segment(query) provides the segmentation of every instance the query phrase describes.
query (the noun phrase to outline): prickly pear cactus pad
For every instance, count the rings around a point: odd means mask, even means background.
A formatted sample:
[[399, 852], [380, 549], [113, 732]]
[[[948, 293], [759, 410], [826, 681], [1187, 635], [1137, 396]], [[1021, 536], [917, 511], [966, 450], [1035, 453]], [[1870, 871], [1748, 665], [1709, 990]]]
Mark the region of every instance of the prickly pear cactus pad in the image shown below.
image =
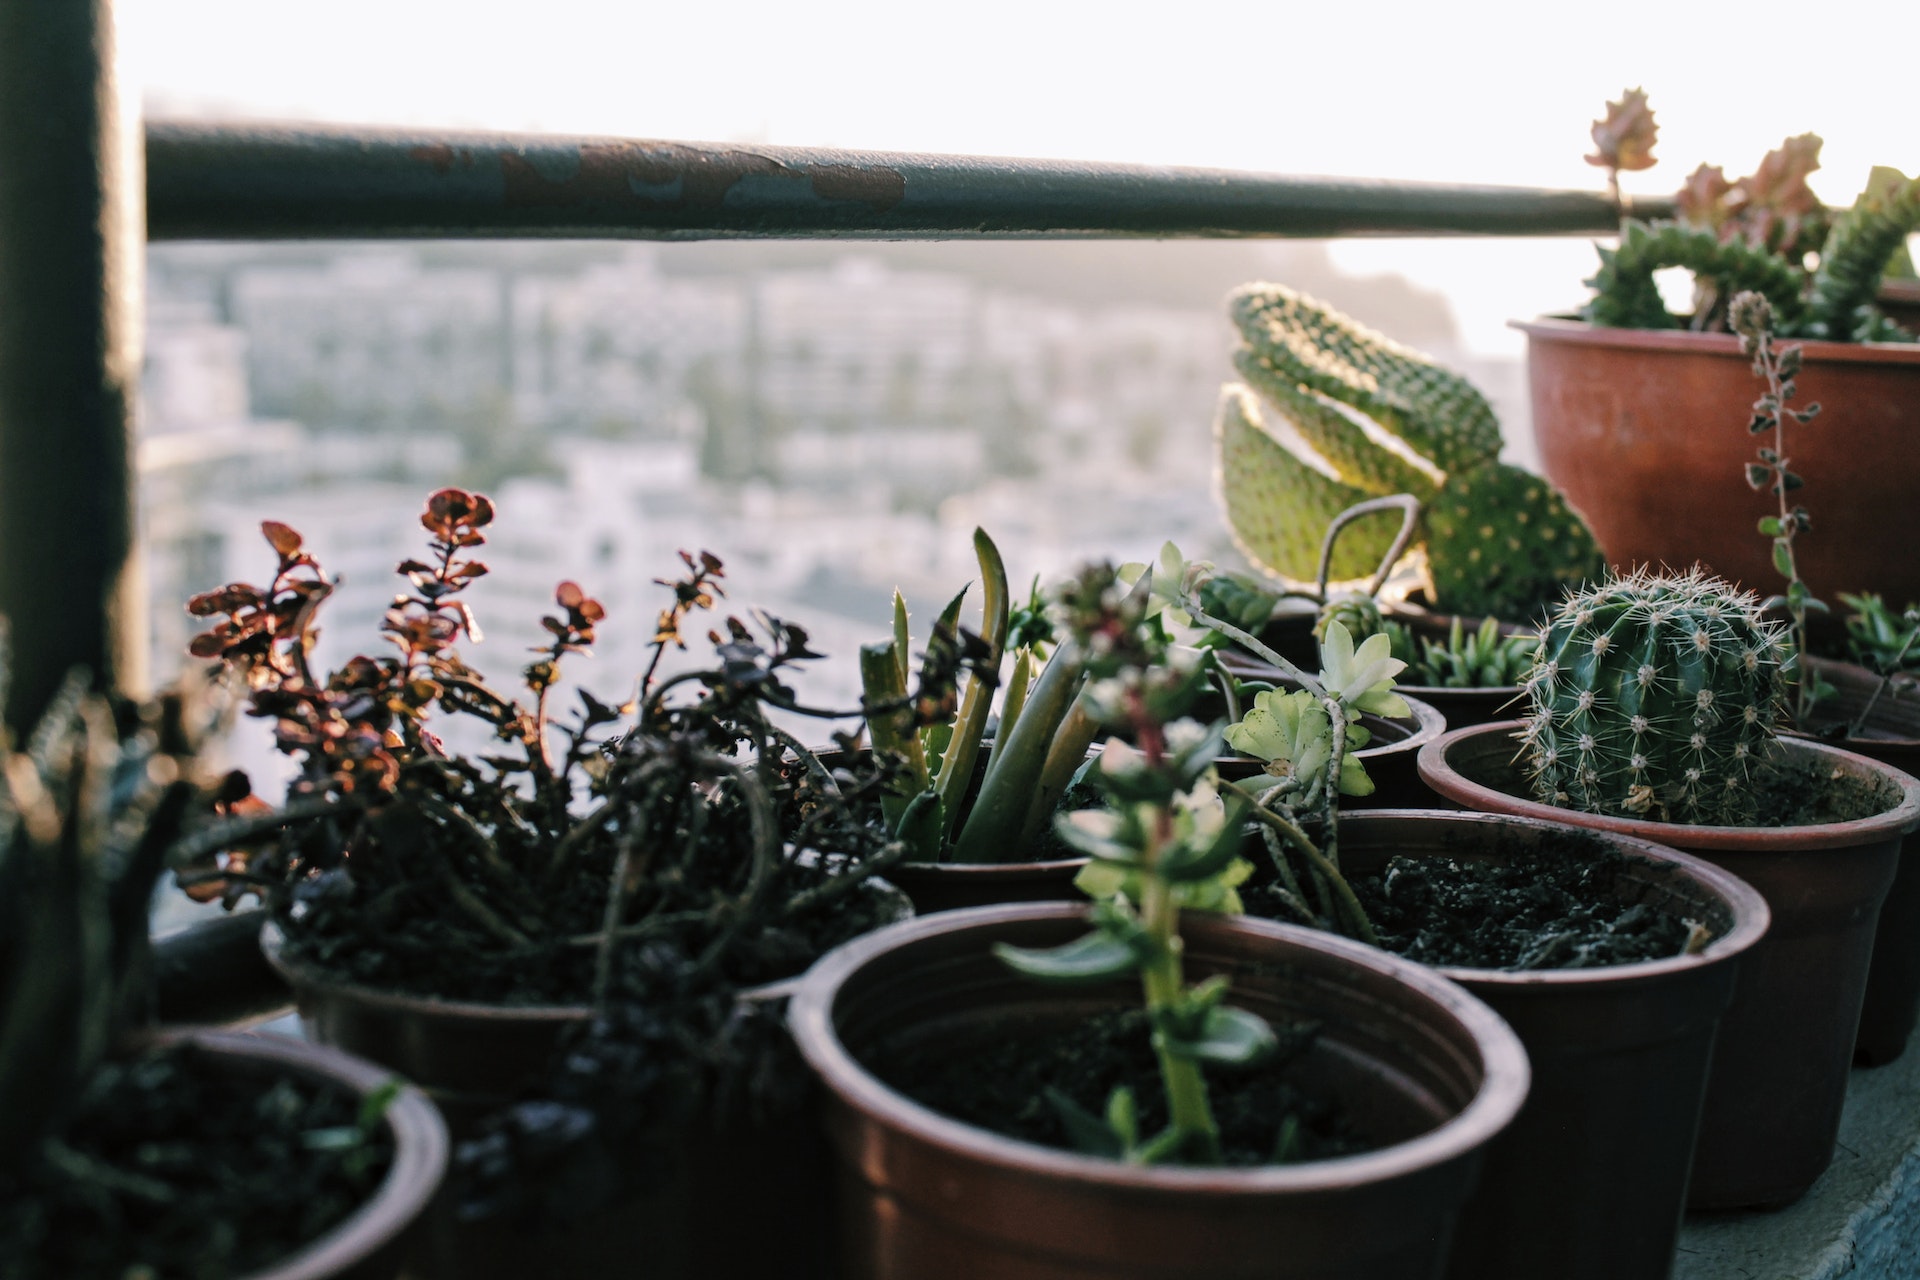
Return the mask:
[[[1502, 440], [1492, 408], [1466, 379], [1283, 285], [1248, 285], [1232, 295], [1231, 310], [1245, 342], [1235, 362], [1246, 383], [1227, 387], [1216, 423], [1218, 493], [1231, 530], [1245, 555], [1269, 572], [1304, 582], [1316, 577], [1321, 540], [1335, 514], [1367, 498], [1410, 492], [1427, 506], [1422, 537], [1437, 607], [1456, 612], [1529, 619], [1566, 586], [1597, 575], [1604, 562], [1588, 528], [1548, 483], [1497, 462]], [[1330, 576], [1346, 581], [1370, 574], [1391, 544], [1396, 521], [1385, 515], [1361, 520], [1340, 538]]]
[[1429, 503], [1424, 514], [1429, 573], [1436, 600], [1455, 613], [1515, 619], [1538, 615], [1542, 592], [1552, 597], [1604, 576], [1605, 562], [1583, 521], [1550, 483], [1528, 471], [1495, 461], [1452, 476]]
[[1553, 615], [1544, 633], [1539, 659], [1523, 685], [1532, 706], [1521, 735], [1536, 796], [1540, 801], [1593, 813], [1707, 825], [1740, 825], [1757, 809], [1755, 786], [1785, 707], [1787, 653], [1782, 626], [1762, 618], [1758, 598], [1697, 570], [1675, 574], [1637, 573], [1571, 594]]
[[[1223, 388], [1215, 420], [1217, 496], [1239, 547], [1255, 565], [1269, 573], [1309, 582], [1316, 577], [1323, 532], [1334, 517], [1347, 508], [1374, 495], [1335, 480], [1298, 458], [1274, 437], [1262, 420], [1260, 403], [1246, 387], [1235, 384]], [[1337, 545], [1331, 572], [1334, 579], [1352, 579], [1371, 574], [1390, 546], [1400, 518], [1393, 512], [1357, 519]]]

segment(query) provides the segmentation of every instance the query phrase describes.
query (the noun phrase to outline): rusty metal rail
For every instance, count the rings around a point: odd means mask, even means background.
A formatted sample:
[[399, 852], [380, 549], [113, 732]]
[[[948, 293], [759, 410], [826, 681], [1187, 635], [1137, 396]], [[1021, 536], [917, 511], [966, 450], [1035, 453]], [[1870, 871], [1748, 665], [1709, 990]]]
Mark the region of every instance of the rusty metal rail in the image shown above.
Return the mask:
[[[1618, 210], [1599, 192], [1286, 176], [1211, 169], [539, 135], [292, 126], [150, 123], [146, 132], [148, 231], [150, 239], [470, 238], [624, 238], [666, 240], [728, 238], [919, 239], [1180, 238], [1478, 235], [1526, 236], [1607, 233], [1618, 226]], [[1663, 214], [1665, 203], [1645, 202], [1635, 212]]]

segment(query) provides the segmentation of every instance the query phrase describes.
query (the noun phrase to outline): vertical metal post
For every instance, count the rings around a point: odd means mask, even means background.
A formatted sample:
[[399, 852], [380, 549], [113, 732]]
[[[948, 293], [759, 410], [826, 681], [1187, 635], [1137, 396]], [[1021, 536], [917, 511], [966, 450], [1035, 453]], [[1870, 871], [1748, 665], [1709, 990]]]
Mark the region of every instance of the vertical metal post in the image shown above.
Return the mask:
[[84, 664], [101, 684], [137, 690], [144, 681], [143, 606], [136, 569], [132, 411], [140, 372], [144, 235], [144, 169], [138, 111], [118, 77], [112, 0], [0, 0], [0, 612], [10, 624], [11, 683], [3, 714], [16, 729], [34, 722], [69, 668]]

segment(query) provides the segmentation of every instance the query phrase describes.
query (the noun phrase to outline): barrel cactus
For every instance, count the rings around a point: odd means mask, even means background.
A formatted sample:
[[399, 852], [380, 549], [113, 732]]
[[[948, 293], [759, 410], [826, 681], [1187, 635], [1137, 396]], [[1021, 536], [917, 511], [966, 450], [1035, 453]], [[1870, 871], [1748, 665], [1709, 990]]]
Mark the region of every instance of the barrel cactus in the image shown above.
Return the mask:
[[[1278, 284], [1242, 287], [1231, 298], [1232, 315], [1245, 341], [1235, 363], [1245, 382], [1225, 388], [1215, 426], [1218, 493], [1236, 542], [1254, 563], [1281, 577], [1310, 582], [1316, 578], [1323, 532], [1338, 513], [1369, 498], [1408, 492], [1426, 504], [1420, 538], [1436, 605], [1445, 611], [1515, 618], [1531, 615], [1566, 588], [1597, 577], [1604, 564], [1589, 529], [1551, 484], [1497, 459], [1503, 442], [1493, 408], [1466, 379], [1305, 296]], [[1357, 520], [1335, 548], [1331, 577], [1351, 580], [1369, 574], [1389, 548], [1398, 524], [1385, 513]], [[1283, 436], [1266, 419], [1268, 409], [1292, 430]]]
[[1531, 705], [1521, 735], [1535, 794], [1543, 802], [1593, 813], [1708, 825], [1739, 825], [1755, 811], [1755, 777], [1767, 758], [1787, 696], [1789, 656], [1782, 625], [1763, 618], [1758, 598], [1696, 568], [1683, 573], [1637, 572], [1571, 594], [1550, 618], [1536, 664], [1523, 684]]

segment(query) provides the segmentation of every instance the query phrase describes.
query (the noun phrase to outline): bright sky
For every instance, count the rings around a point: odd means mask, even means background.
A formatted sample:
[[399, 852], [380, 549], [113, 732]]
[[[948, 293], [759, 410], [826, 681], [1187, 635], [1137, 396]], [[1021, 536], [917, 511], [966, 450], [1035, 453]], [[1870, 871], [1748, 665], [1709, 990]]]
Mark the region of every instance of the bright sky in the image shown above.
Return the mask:
[[[1180, 6], [981, 0], [962, 6], [893, 0], [714, 0], [668, 3], [617, 0], [120, 0], [123, 46], [156, 114], [285, 117], [1204, 165], [1282, 172], [1598, 188], [1601, 172], [1584, 164], [1588, 125], [1624, 87], [1646, 87], [1661, 125], [1657, 169], [1627, 178], [1628, 190], [1667, 194], [1702, 160], [1742, 176], [1782, 137], [1812, 130], [1827, 140], [1813, 186], [1830, 204], [1850, 201], [1873, 163], [1920, 171], [1920, 0], [1828, 0], [1824, 4], [1675, 0], [1587, 5], [1558, 0], [1266, 0], [1189, 0]], [[1503, 319], [1575, 304], [1593, 252], [1578, 240], [1527, 244], [1346, 243], [1338, 255], [1353, 270], [1399, 270], [1449, 292], [1474, 347], [1508, 349]]]

